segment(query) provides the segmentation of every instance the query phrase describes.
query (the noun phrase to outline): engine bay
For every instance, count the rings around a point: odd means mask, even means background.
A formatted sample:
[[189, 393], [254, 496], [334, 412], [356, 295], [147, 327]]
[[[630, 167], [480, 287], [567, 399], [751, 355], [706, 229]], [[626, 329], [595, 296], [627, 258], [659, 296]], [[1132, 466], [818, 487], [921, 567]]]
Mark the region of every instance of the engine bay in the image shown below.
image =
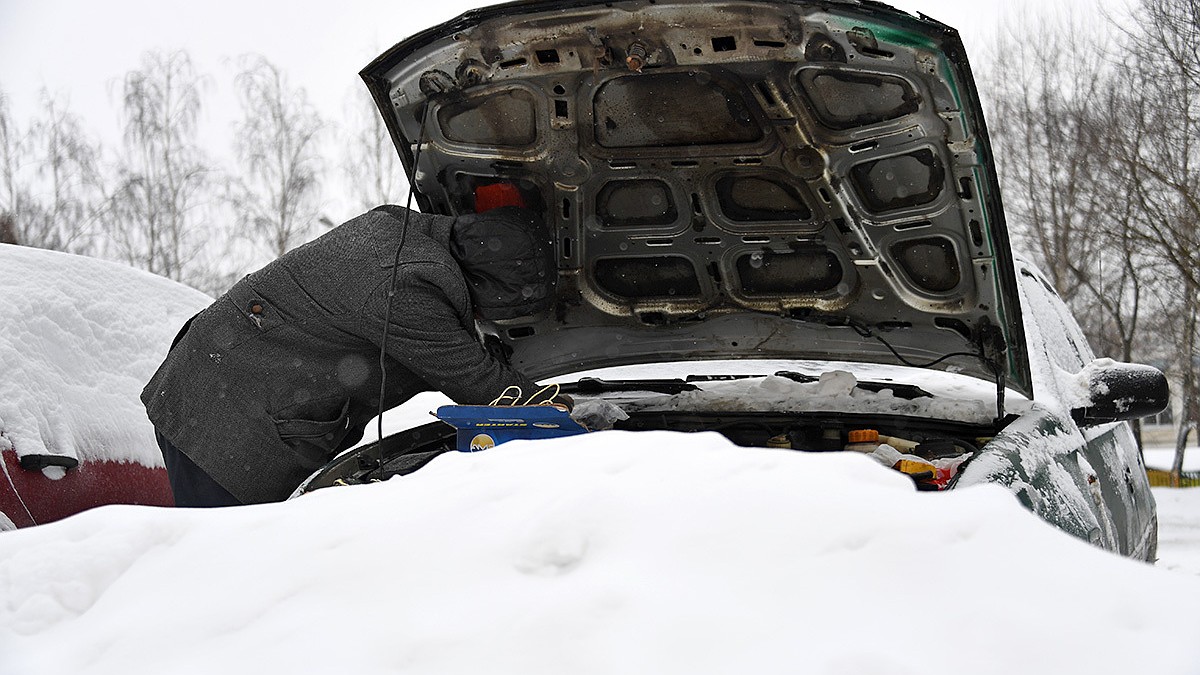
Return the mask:
[[640, 412], [615, 423], [613, 428], [633, 431], [666, 430], [685, 432], [718, 432], [737, 445], [745, 447], [787, 449], [805, 452], [858, 452], [869, 455], [884, 464], [909, 475], [920, 490], [942, 490], [947, 488], [964, 463], [978, 454], [979, 448], [988, 442], [996, 431], [991, 427], [888, 416], [856, 415], [839, 415], [826, 413], [766, 414], [742, 413], [730, 415], [662, 412]]
[[[995, 433], [993, 427], [885, 416], [821, 414], [739, 413], [636, 412], [613, 425], [613, 429], [627, 431], [669, 430], [687, 433], [718, 432], [737, 446], [809, 452], [859, 452], [911, 477], [917, 490], [938, 491], [949, 489], [961, 469]], [[455, 451], [455, 429], [442, 422], [433, 422], [355, 449], [337, 458], [299, 488], [298, 494], [325, 487], [375, 482], [416, 471], [442, 453]]]

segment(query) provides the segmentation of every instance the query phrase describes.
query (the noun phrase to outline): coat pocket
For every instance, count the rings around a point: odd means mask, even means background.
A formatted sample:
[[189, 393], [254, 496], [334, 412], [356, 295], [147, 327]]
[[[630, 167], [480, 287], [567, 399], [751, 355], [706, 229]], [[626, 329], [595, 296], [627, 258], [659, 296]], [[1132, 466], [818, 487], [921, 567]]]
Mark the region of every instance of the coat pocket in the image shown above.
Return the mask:
[[288, 418], [284, 419], [271, 417], [281, 441], [296, 451], [304, 467], [314, 470], [322, 466], [330, 459], [333, 452], [347, 435], [350, 424], [349, 414], [350, 400], [346, 399], [333, 419]]

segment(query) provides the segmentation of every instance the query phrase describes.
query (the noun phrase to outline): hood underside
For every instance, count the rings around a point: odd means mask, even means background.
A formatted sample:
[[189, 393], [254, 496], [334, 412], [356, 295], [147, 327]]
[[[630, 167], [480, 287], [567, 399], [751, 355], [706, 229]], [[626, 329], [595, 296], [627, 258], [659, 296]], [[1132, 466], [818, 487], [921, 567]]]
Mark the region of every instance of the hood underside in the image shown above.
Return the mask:
[[941, 24], [871, 3], [643, 0], [613, 3], [557, 1], [521, 2], [476, 10], [399, 43], [362, 71], [416, 187], [422, 211], [454, 215], [473, 212], [500, 190], [540, 213], [555, 233], [559, 278], [557, 304], [551, 313], [488, 326], [513, 349], [513, 364], [537, 378], [592, 368], [660, 360], [735, 358], [814, 358], [930, 366], [1000, 381], [1032, 396], [1012, 263], [992, 158], [975, 89], [958, 34]]

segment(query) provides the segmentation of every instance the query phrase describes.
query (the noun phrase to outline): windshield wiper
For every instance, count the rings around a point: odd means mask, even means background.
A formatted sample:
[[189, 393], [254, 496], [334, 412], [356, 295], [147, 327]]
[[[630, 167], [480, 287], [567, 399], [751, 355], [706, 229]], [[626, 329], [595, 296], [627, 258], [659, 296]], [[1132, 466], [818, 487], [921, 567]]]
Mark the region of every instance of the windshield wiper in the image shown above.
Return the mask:
[[636, 391], [669, 394], [676, 394], [688, 391], [699, 390], [698, 386], [679, 379], [653, 379], [609, 381], [597, 378], [585, 377], [575, 382], [562, 384], [560, 388], [564, 393], [590, 395], [615, 392], [625, 392]]
[[[695, 382], [718, 382], [767, 377], [759, 374], [725, 374], [721, 375], [688, 375], [686, 380], [676, 379], [605, 380], [597, 378], [586, 377], [574, 382], [561, 385], [561, 391], [570, 394], [595, 395], [618, 392], [648, 392], [672, 395], [701, 389]], [[930, 393], [915, 385], [901, 383], [859, 381], [855, 383], [856, 388], [877, 393], [890, 389], [896, 397], [908, 400], [924, 397], [934, 397]], [[800, 383], [811, 383], [819, 381], [819, 377], [793, 371], [784, 370], [772, 374]]]

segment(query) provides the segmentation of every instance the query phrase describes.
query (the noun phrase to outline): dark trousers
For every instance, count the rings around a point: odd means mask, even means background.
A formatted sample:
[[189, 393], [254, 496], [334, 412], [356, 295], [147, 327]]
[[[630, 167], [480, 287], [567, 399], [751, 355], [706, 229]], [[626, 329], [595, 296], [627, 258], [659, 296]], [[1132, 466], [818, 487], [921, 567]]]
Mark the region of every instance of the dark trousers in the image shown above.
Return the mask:
[[175, 501], [176, 507], [214, 507], [243, 505], [240, 501], [221, 486], [167, 439], [156, 431], [156, 438], [162, 453]]

